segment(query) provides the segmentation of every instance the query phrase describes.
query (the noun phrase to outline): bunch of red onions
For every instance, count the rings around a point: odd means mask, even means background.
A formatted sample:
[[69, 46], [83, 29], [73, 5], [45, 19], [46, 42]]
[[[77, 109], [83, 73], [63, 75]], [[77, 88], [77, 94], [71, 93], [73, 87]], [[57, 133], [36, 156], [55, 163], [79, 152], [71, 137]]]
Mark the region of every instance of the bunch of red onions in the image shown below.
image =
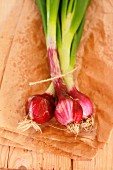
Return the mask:
[[[48, 56], [48, 60], [50, 68], [51, 77], [53, 78], [51, 83], [49, 87], [44, 94], [39, 95], [35, 95], [29, 98], [26, 105], [26, 113], [28, 116], [27, 120], [30, 120], [30, 123], [34, 126], [37, 131], [38, 129], [38, 125], [47, 122], [54, 116], [58, 122], [62, 125], [66, 126], [69, 131], [77, 134], [80, 126], [86, 128], [91, 127], [93, 122], [92, 120], [93, 108], [91, 100], [84, 94], [77, 90], [74, 83], [72, 74], [66, 74], [66, 73], [71, 71], [74, 69], [76, 61], [76, 52], [80, 41], [84, 26], [85, 16], [86, 11], [89, 4], [89, 0], [61, 0], [63, 1], [57, 0], [35, 0], [38, 6], [41, 13], [46, 41]], [[63, 77], [60, 75], [65, 74], [67, 75]], [[37, 122], [37, 126], [33, 125], [33, 121], [35, 125]]]

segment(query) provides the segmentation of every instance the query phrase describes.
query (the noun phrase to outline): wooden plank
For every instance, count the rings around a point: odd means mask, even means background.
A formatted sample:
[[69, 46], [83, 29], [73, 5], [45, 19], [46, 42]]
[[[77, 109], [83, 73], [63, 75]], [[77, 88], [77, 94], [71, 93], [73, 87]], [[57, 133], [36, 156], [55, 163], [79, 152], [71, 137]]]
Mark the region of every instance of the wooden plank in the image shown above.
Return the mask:
[[10, 150], [8, 160], [8, 168], [11, 169], [23, 169], [21, 168], [26, 169], [39, 169], [39, 167], [37, 165], [37, 159], [36, 152], [26, 150], [12, 147], [10, 147]]
[[42, 169], [47, 170], [71, 170], [71, 160], [68, 158], [61, 156], [50, 154], [43, 154], [43, 159], [42, 166], [43, 164]]
[[73, 161], [73, 169], [76, 170], [113, 170], [113, 133], [112, 133], [109, 143], [105, 145], [104, 149], [100, 149], [99, 148], [98, 153], [94, 159], [90, 161]]
[[113, 131], [109, 142], [109, 143], [105, 145], [104, 149], [102, 150], [101, 148], [98, 152], [98, 154], [95, 159], [95, 170], [113, 170]]
[[[55, 155], [51, 154], [40, 154], [37, 152], [30, 151], [22, 149], [11, 147], [6, 147], [1, 145], [0, 148], [0, 168], [7, 168], [7, 167], [11, 169], [19, 168], [34, 169], [53, 170], [71, 170], [71, 160], [65, 157]], [[109, 144], [107, 144], [103, 150], [101, 148], [98, 152], [98, 154], [93, 161], [73, 161], [73, 170], [113, 170], [113, 158], [112, 154], [113, 150], [113, 133]]]
[[0, 145], [0, 168], [18, 169], [24, 168], [30, 170], [28, 169], [45, 170], [71, 170], [71, 160], [68, 158], [61, 156], [50, 154], [45, 154], [47, 153], [41, 154], [37, 152], [30, 151], [23, 149], [12, 147], [11, 147]]
[[0, 145], [0, 168], [7, 168], [7, 163], [9, 152], [9, 148], [11, 147]]
[[[71, 169], [71, 160], [65, 157], [55, 155], [51, 154], [40, 154], [37, 152], [30, 151], [22, 149], [12, 147], [8, 147], [1, 145], [0, 146], [0, 168], [7, 168], [7, 167], [12, 169], [19, 168], [33, 169], [53, 170], [51, 169], [58, 170], [67, 170]], [[103, 150], [99, 150], [97, 155], [94, 160], [90, 161], [73, 161], [73, 170], [112, 170], [113, 168], [113, 154], [112, 156], [113, 148], [113, 133], [109, 144], [107, 144]], [[1, 0], [0, 3], [0, 26], [2, 26], [5, 21], [7, 17], [10, 13], [15, 4], [16, 4], [17, 0], [10, 0], [10, 2], [9, 4], [9, 0]]]

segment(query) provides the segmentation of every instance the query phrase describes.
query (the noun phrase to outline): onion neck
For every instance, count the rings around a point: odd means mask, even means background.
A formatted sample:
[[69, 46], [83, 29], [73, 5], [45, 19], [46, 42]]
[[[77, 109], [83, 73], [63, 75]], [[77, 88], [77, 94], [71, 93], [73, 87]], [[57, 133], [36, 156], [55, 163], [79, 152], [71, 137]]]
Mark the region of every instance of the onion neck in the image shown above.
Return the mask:
[[71, 73], [70, 75], [64, 78], [64, 79], [66, 83], [66, 84], [69, 94], [70, 95], [75, 98], [83, 99], [82, 98], [84, 97], [82, 96], [86, 96], [79, 91], [77, 89], [74, 83], [73, 76]]
[[75, 89], [76, 92], [77, 90], [75, 86], [73, 78], [73, 74], [69, 74], [69, 75], [64, 77], [64, 79], [66, 83], [68, 91], [72, 91], [70, 90]]
[[54, 48], [50, 47], [47, 49], [48, 53], [48, 58], [50, 69], [51, 77], [53, 77], [61, 75], [61, 72], [59, 63], [58, 56], [56, 48], [52, 47]]
[[55, 96], [55, 92], [53, 83], [51, 83], [48, 88], [47, 87], [46, 93], [51, 95], [54, 96]]
[[[58, 58], [57, 50], [50, 48], [48, 50], [48, 58], [50, 67], [51, 77], [60, 76], [61, 74], [60, 66]], [[61, 78], [57, 78], [53, 80], [53, 83], [57, 97], [60, 99], [65, 95], [67, 94], [67, 88], [65, 84], [64, 85], [64, 81], [63, 78], [59, 77]]]

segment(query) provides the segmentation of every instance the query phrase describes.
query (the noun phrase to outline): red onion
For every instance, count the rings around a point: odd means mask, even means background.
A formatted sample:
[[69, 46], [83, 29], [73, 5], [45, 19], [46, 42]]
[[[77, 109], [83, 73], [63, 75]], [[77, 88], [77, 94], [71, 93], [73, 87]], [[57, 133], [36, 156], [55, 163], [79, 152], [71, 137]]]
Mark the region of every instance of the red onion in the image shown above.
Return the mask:
[[58, 122], [61, 124], [66, 126], [71, 123], [75, 123], [79, 124], [81, 122], [83, 114], [82, 111], [82, 109], [78, 102], [71, 98], [67, 96], [67, 98], [65, 95], [65, 98], [60, 100], [57, 105], [55, 111], [55, 116]]
[[17, 128], [19, 130], [24, 131], [28, 130], [31, 126], [32, 127], [37, 131], [38, 131], [42, 132], [40, 126], [38, 125], [46, 122], [47, 122], [53, 117], [55, 106], [55, 99], [52, 94], [46, 93], [45, 93], [41, 95], [36, 95], [32, 96], [29, 98], [28, 99], [26, 103], [26, 112], [27, 116], [25, 117], [23, 121], [19, 122]]
[[69, 92], [69, 93], [73, 98], [77, 99], [77, 101], [81, 106], [83, 110], [83, 119], [87, 119], [89, 117], [93, 114], [93, 106], [91, 100], [90, 101], [89, 97], [77, 90], [75, 86], [73, 87], [72, 88]]
[[54, 80], [54, 86], [56, 91], [57, 99], [58, 97], [58, 102], [56, 106], [55, 112], [55, 116], [58, 122], [62, 124], [63, 125], [68, 125], [70, 123], [80, 123], [82, 119], [83, 115], [82, 110], [82, 108], [78, 102], [69, 95], [68, 94], [66, 86], [63, 82], [64, 81], [60, 78], [56, 79], [58, 80]]
[[[55, 111], [55, 116], [58, 122], [63, 125], [67, 126], [67, 127], [70, 131], [74, 133], [78, 133], [78, 126], [77, 128], [76, 124], [80, 124], [80, 123], [82, 119], [83, 114], [82, 112], [82, 108], [79, 103], [68, 94], [67, 88], [62, 77], [61, 77], [53, 80], [54, 88], [56, 93], [57, 99], [57, 103]], [[48, 51], [48, 56], [50, 68], [52, 78], [54, 76], [62, 75], [61, 74], [61, 72], [59, 64], [57, 50], [49, 48]]]
[[50, 120], [53, 116], [55, 107], [55, 101], [53, 96], [49, 94], [45, 93], [41, 95], [35, 95], [29, 98], [26, 104], [26, 114], [28, 114], [29, 118], [37, 123], [41, 124], [46, 122]]
[[79, 126], [82, 120], [83, 114], [82, 108], [78, 102], [76, 100], [69, 96], [65, 85], [63, 82], [64, 81], [60, 78], [54, 81], [54, 86], [56, 90], [56, 94], [58, 99], [58, 102], [56, 106], [55, 112], [55, 116], [56, 120], [62, 125], [65, 125], [69, 131], [74, 133], [77, 134], [78, 134], [79, 130]]

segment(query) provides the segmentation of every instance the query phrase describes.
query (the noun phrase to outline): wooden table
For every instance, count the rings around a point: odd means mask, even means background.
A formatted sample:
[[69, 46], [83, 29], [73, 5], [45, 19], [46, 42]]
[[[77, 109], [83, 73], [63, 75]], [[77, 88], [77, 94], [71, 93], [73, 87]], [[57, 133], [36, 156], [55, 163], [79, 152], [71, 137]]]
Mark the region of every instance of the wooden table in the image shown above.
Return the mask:
[[[41, 154], [40, 153], [26, 150], [3, 145], [0, 145], [0, 168], [19, 169], [28, 169], [47, 170], [112, 170], [113, 168], [113, 154], [112, 156], [113, 148], [113, 133], [112, 135], [109, 144], [106, 144], [105, 148], [103, 150], [99, 150], [97, 156], [91, 161], [78, 161], [69, 159], [65, 157], [51, 154], [47, 153]], [[13, 8], [17, 2], [22, 1], [20, 0], [0, 0], [0, 27], [10, 13]], [[24, 3], [25, 0], [23, 0]]]
[[26, 150], [12, 147], [8, 146], [4, 146], [0, 145], [0, 168], [19, 169], [30, 169], [35, 170], [33, 169], [40, 170], [113, 170], [113, 153], [112, 155], [113, 149], [113, 132], [109, 143], [110, 144], [106, 144], [104, 149], [103, 150], [99, 150], [98, 153], [94, 159], [90, 161], [80, 161], [72, 160], [68, 158], [61, 156], [51, 154], [47, 153], [41, 154], [40, 153]]

